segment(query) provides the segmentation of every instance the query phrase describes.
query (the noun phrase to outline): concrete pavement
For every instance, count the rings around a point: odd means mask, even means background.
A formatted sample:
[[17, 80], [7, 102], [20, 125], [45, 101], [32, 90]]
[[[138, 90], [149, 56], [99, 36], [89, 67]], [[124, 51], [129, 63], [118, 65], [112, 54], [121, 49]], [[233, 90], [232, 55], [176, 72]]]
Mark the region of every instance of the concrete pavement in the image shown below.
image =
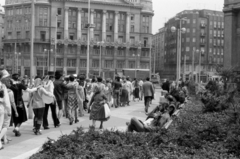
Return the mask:
[[[46, 142], [48, 138], [56, 140], [62, 135], [66, 134], [70, 134], [72, 131], [78, 127], [83, 127], [87, 131], [92, 122], [89, 119], [89, 114], [85, 113], [85, 116], [79, 118], [80, 122], [76, 124], [70, 126], [68, 119], [64, 118], [61, 119], [61, 127], [55, 129], [52, 122], [51, 116], [48, 116], [50, 129], [48, 130], [42, 130], [42, 135], [37, 136], [32, 132], [33, 127], [33, 123], [32, 119], [30, 119], [22, 125], [20, 132], [22, 133], [21, 137], [15, 137], [13, 131], [12, 133], [13, 128], [12, 127], [8, 129], [8, 137], [12, 139], [12, 140], [9, 144], [5, 145], [3, 150], [0, 150], [0, 159], [26, 159], [33, 154], [40, 150], [42, 145]], [[131, 102], [129, 106], [117, 108], [111, 108], [111, 118], [106, 122], [104, 122], [104, 128], [109, 129], [113, 129], [111, 128], [117, 129], [121, 131], [126, 131], [126, 124], [132, 117], [136, 117], [141, 120], [145, 120], [146, 116], [144, 110], [144, 104], [142, 100], [138, 102]], [[150, 110], [154, 108], [158, 103], [159, 91], [155, 95], [155, 100], [153, 100]], [[97, 128], [100, 124], [98, 121], [96, 125]]]

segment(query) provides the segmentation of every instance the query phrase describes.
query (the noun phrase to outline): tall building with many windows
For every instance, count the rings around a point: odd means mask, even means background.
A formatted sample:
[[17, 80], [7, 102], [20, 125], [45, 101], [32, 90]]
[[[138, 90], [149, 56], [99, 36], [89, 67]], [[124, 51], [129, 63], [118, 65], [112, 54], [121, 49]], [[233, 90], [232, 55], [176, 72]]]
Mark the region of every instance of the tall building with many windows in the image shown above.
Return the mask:
[[160, 77], [163, 71], [164, 73], [164, 62], [165, 46], [165, 34], [166, 30], [164, 26], [163, 28], [159, 29], [158, 34], [157, 32], [154, 36], [153, 34], [153, 42], [152, 42], [154, 50], [153, 48], [153, 50], [152, 65], [153, 63], [152, 68], [154, 69], [155, 73], [159, 73]]
[[185, 74], [188, 77], [193, 74], [198, 75], [200, 71], [202, 77], [201, 81], [205, 81], [207, 76], [210, 76], [216, 72], [216, 67], [223, 65], [224, 33], [224, 20], [223, 13], [219, 11], [207, 10], [186, 10], [179, 13], [174, 17], [169, 20], [165, 25], [166, 30], [165, 37], [165, 42], [164, 71], [164, 77], [171, 79], [176, 79], [177, 50], [177, 31], [172, 32], [171, 28], [173, 27], [179, 28], [180, 24], [179, 18], [187, 19], [183, 20], [181, 26], [186, 29], [184, 34], [182, 32], [181, 45], [181, 75]]
[[[152, 19], [153, 15], [152, 4], [152, 0], [91, 0], [90, 17], [88, 17], [88, 4], [86, 0], [70, 0], [66, 1], [50, 0], [35, 0], [35, 11], [34, 56], [34, 69], [39, 76], [44, 72], [58, 70], [62, 71], [66, 74], [86, 74], [87, 60], [87, 28], [85, 27], [88, 22], [88, 18], [95, 27], [90, 29], [90, 74], [98, 75], [100, 70], [105, 77], [112, 77], [115, 71], [121, 72], [123, 68], [141, 68], [145, 69], [150, 68], [150, 44], [152, 36]], [[6, 0], [5, 11], [6, 12], [4, 50], [7, 67], [11, 69], [14, 63], [14, 59], [17, 59], [18, 70], [22, 74], [29, 74], [30, 67], [30, 55], [29, 57], [30, 48], [31, 4], [31, 0]]]
[[238, 71], [240, 71], [240, 44], [240, 37], [239, 39], [240, 31], [240, 19], [239, 21], [240, 15], [239, 16], [240, 11], [239, 4], [240, 6], [240, 0], [225, 0], [224, 9], [223, 8], [224, 13], [225, 29], [225, 38], [224, 55], [224, 67], [229, 68], [237, 68]]

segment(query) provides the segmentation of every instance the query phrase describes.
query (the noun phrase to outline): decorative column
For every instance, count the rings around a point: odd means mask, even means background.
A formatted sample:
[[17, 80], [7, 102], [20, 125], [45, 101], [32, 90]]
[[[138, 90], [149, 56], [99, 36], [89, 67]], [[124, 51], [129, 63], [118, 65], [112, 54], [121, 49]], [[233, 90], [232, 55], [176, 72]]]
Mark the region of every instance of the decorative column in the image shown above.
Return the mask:
[[[90, 24], [94, 24], [94, 14], [95, 12], [92, 8], [90, 18]], [[94, 28], [90, 28], [90, 40], [94, 39]]]
[[118, 47], [116, 46], [115, 45], [114, 50], [113, 61], [114, 69], [117, 69], [117, 55]]
[[105, 10], [103, 10], [103, 14], [102, 19], [103, 17], [102, 22], [102, 41], [106, 41], [106, 15], [107, 11]]
[[76, 74], [79, 74], [80, 60], [80, 59], [81, 45], [77, 45], [77, 52], [76, 57], [77, 55], [76, 66]]
[[129, 42], [130, 36], [130, 14], [128, 11], [126, 19], [126, 42]]
[[69, 8], [67, 7], [65, 7], [65, 11], [64, 20], [64, 39], [68, 39], [69, 38], [68, 25], [69, 20], [68, 19], [68, 14]]
[[126, 62], [125, 67], [128, 68], [129, 68], [129, 47], [126, 47], [125, 54], [125, 60]]
[[81, 19], [82, 9], [80, 8], [78, 8], [78, 12], [77, 21], [77, 39], [81, 39], [81, 33], [82, 35], [81, 30]]
[[119, 12], [117, 11], [115, 11], [115, 15], [114, 28], [114, 40], [115, 42], [118, 41], [118, 26]]
[[64, 44], [64, 49], [63, 62], [63, 72], [66, 76], [67, 74], [67, 58], [68, 48], [68, 44]]
[[137, 52], [137, 63], [136, 64], [138, 69], [141, 69], [140, 63], [141, 57], [141, 47], [138, 47]]

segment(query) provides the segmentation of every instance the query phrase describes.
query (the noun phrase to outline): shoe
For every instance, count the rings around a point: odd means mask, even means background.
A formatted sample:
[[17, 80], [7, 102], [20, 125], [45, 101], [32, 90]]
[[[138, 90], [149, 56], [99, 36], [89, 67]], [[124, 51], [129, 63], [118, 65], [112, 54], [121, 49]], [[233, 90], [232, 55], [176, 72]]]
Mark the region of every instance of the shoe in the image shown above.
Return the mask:
[[3, 145], [0, 149], [1, 150], [5, 149], [4, 148]]
[[44, 130], [50, 129], [47, 125], [45, 128], [44, 126]]
[[75, 119], [75, 123], [78, 123], [79, 122], [78, 118], [76, 121]]
[[61, 124], [57, 124], [59, 125], [55, 125], [55, 128], [57, 128], [61, 126]]
[[16, 133], [16, 129], [15, 130], [14, 128], [13, 133]]
[[16, 137], [20, 137], [21, 135], [22, 134], [18, 131], [16, 131], [15, 134]]
[[37, 130], [33, 133], [35, 133], [35, 135], [41, 135], [43, 134], [39, 131], [41, 130]]
[[71, 120], [70, 123], [71, 126], [73, 124], [73, 120]]

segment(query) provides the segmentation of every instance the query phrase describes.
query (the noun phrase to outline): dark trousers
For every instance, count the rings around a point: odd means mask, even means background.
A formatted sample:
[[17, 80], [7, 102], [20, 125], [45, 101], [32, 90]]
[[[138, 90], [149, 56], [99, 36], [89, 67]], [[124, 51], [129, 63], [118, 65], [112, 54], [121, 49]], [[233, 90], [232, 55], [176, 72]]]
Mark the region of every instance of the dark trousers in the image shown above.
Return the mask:
[[152, 97], [151, 96], [148, 96], [144, 97], [144, 103], [146, 108], [148, 108], [150, 105], [150, 101], [151, 103]]
[[45, 104], [45, 107], [43, 119], [43, 127], [48, 127], [48, 111], [50, 106], [51, 109], [52, 117], [54, 125], [55, 126], [57, 126], [59, 123], [59, 121], [57, 117], [56, 110], [56, 104], [54, 103], [50, 103], [52, 104]]
[[34, 118], [33, 123], [34, 121], [34, 127], [37, 129], [35, 130], [39, 130], [43, 122], [44, 109], [46, 108], [35, 108], [37, 109], [33, 109], [34, 114]]
[[138, 132], [145, 132], [144, 126], [142, 122], [141, 122], [137, 119], [135, 118], [136, 117], [132, 118], [128, 126], [128, 131], [131, 132], [135, 131]]

